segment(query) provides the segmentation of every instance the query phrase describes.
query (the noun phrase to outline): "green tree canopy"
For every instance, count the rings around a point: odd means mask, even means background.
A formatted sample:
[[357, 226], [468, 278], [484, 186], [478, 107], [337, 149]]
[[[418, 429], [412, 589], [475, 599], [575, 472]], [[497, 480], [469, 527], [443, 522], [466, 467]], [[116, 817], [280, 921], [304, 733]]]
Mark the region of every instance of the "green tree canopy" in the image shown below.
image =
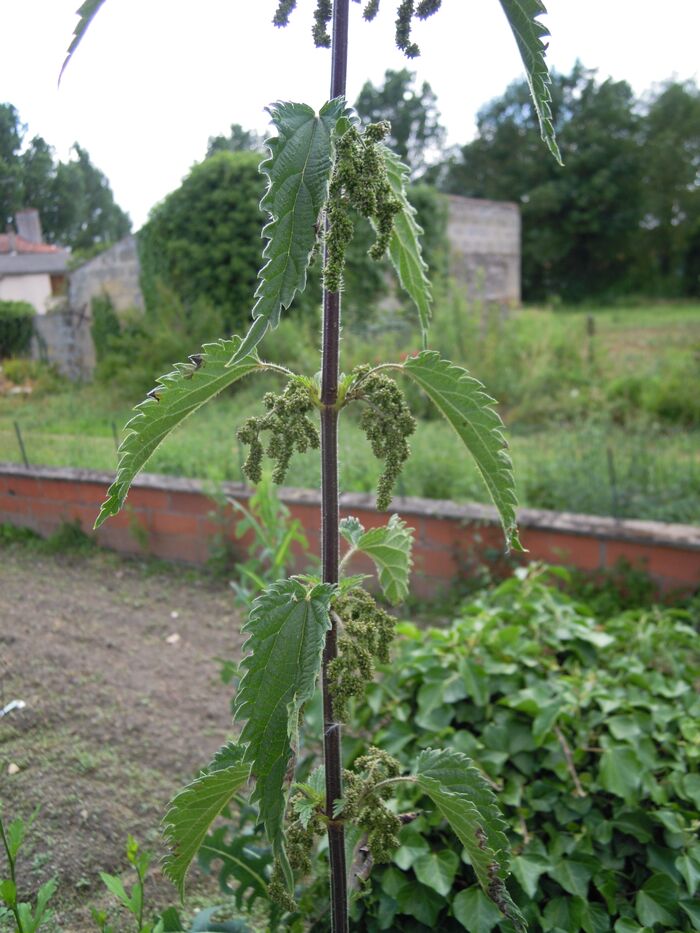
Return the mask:
[[205, 159], [219, 152], [224, 151], [234, 152], [247, 151], [263, 152], [264, 144], [263, 137], [253, 130], [247, 130], [237, 123], [231, 123], [229, 134], [209, 137]]
[[245, 330], [249, 322], [257, 273], [262, 263], [262, 244], [260, 227], [263, 216], [258, 205], [266, 187], [258, 169], [260, 157], [257, 153], [220, 151], [193, 167], [181, 185], [152, 210], [148, 221], [138, 235], [142, 267], [142, 283], [147, 304], [153, 304], [158, 279], [173, 290], [188, 307], [199, 299], [207, 301], [221, 311], [226, 328], [232, 332]]
[[59, 243], [78, 251], [89, 251], [119, 239], [129, 232], [131, 224], [127, 214], [116, 204], [107, 177], [91, 163], [88, 152], [75, 143], [72, 153], [75, 157], [66, 162], [57, 162], [52, 147], [40, 136], [35, 136], [25, 145], [26, 128], [21, 122], [16, 107], [3, 103], [0, 107], [0, 218], [3, 227], [12, 220], [17, 210], [23, 207], [35, 207], [39, 212], [45, 237], [48, 242]]
[[355, 104], [356, 109], [363, 122], [371, 123], [386, 120], [390, 121], [392, 129], [386, 143], [411, 170], [412, 177], [420, 177], [428, 164], [439, 156], [444, 143], [445, 131], [440, 122], [436, 96], [426, 81], [419, 88], [415, 87], [415, 74], [406, 69], [398, 71], [387, 69], [383, 86], [377, 88], [369, 81], [365, 83]]
[[523, 294], [535, 300], [557, 295], [566, 300], [630, 292], [672, 296], [700, 294], [700, 93], [694, 83], [667, 82], [639, 101], [625, 82], [597, 80], [594, 72], [577, 63], [570, 75], [553, 75], [552, 94], [556, 129], [565, 162], [564, 170], [543, 156], [537, 122], [529, 103], [529, 91], [525, 80], [512, 84], [503, 96], [487, 104], [478, 114], [478, 137], [455, 154], [436, 173], [439, 185], [450, 193], [518, 202], [523, 219]]

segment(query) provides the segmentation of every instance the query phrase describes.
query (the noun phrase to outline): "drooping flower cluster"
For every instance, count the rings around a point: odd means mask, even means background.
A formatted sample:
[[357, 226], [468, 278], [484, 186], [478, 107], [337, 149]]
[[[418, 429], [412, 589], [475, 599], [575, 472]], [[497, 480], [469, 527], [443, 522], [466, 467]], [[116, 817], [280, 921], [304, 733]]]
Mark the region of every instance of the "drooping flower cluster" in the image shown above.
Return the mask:
[[[250, 447], [249, 454], [242, 468], [243, 473], [254, 483], [260, 482], [262, 475], [262, 458], [264, 453], [277, 463], [272, 474], [273, 483], [283, 483], [294, 450], [304, 452], [308, 449], [319, 449], [320, 441], [318, 426], [308, 417], [314, 408], [314, 402], [307, 382], [298, 377], [288, 383], [281, 395], [266, 393], [262, 400], [268, 413], [260, 417], [254, 416], [246, 420], [237, 433], [238, 440]], [[260, 439], [260, 433], [269, 431], [269, 441], [265, 450]]]

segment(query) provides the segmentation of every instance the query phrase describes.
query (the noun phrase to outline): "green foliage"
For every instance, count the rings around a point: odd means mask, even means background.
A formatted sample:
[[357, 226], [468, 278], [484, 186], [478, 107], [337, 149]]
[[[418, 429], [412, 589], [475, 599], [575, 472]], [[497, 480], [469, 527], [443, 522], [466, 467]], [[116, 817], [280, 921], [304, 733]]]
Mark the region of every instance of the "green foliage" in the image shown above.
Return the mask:
[[146, 313], [138, 309], [128, 310], [115, 317], [107, 313], [100, 321], [102, 347], [95, 374], [99, 381], [112, 387], [118, 386], [120, 393], [131, 400], [146, 393], [153, 384], [153, 373], [165, 370], [183, 355], [183, 347], [199, 350], [202, 344], [217, 339], [223, 328], [222, 316], [206, 300], [198, 300], [188, 307], [174, 292], [158, 281], [153, 296], [153, 302]]
[[186, 872], [197, 853], [214, 820], [228, 804], [233, 796], [247, 783], [250, 776], [251, 765], [243, 760], [243, 750], [236, 745], [230, 744], [220, 749], [213, 761], [195, 780], [181, 791], [170, 803], [164, 819], [164, 836], [170, 851], [164, 862], [163, 869], [165, 873], [176, 886], [183, 898]]
[[340, 99], [326, 102], [317, 116], [312, 108], [303, 104], [279, 103], [268, 109], [279, 136], [267, 141], [270, 157], [261, 164], [260, 169], [268, 178], [268, 188], [260, 207], [268, 212], [271, 221], [263, 228], [263, 235], [268, 241], [263, 252], [265, 263], [259, 273], [255, 304], [252, 312], [254, 321], [238, 352], [238, 359], [253, 351], [268, 328], [278, 325], [282, 311], [289, 307], [296, 293], [305, 290], [307, 269], [317, 242], [317, 226], [327, 194], [331, 170], [331, 140], [337, 123], [345, 113], [344, 101]]
[[401, 204], [401, 210], [395, 215], [389, 249], [391, 259], [402, 287], [408, 294], [418, 309], [423, 345], [423, 350], [427, 348], [428, 329], [431, 313], [432, 291], [427, 275], [428, 267], [423, 257], [420, 237], [424, 232], [416, 220], [416, 211], [407, 198], [406, 187], [408, 169], [388, 147], [381, 147], [390, 187]]
[[228, 152], [222, 151], [194, 166], [181, 185], [152, 210], [149, 219], [137, 236], [142, 273], [141, 282], [147, 307], [151, 310], [158, 305], [158, 282], [162, 283], [176, 294], [189, 311], [204, 300], [222, 315], [224, 332], [242, 329], [249, 315], [251, 297], [261, 259], [260, 236], [261, 214], [259, 204], [263, 191], [262, 180], [258, 171], [259, 155], [252, 152]]
[[33, 332], [33, 319], [35, 315], [35, 310], [31, 304], [21, 301], [0, 301], [0, 359], [28, 352], [30, 342]]
[[[584, 605], [551, 584], [567, 574], [534, 568], [466, 602], [458, 619], [448, 628], [427, 630], [401, 623], [396, 654], [379, 683], [370, 688], [367, 707], [359, 711], [355, 729], [372, 733], [374, 742], [407, 765], [435, 744], [473, 757], [490, 786], [496, 787], [513, 853], [509, 888], [532, 930], [626, 931], [649, 926], [680, 931], [699, 929], [693, 894], [700, 879], [700, 855], [695, 828], [700, 818], [697, 681], [700, 665], [694, 610], [643, 608], [617, 613], [603, 623]], [[402, 829], [392, 866], [373, 872], [371, 893], [354, 907], [354, 930], [412, 930], [418, 906], [405, 890], [426, 884], [424, 857], [432, 851], [454, 850], [456, 841], [436, 814], [425, 813]], [[490, 913], [476, 896], [473, 867], [461, 864], [446, 896], [442, 877], [436, 873], [430, 890], [436, 904], [430, 927], [446, 931], [512, 929]], [[421, 802], [409, 797], [409, 808]]]
[[351, 517], [343, 519], [340, 524], [340, 533], [351, 546], [343, 557], [342, 566], [348, 563], [356, 553], [364, 553], [373, 561], [377, 569], [379, 582], [385, 597], [390, 603], [399, 604], [406, 599], [409, 589], [409, 574], [413, 562], [411, 555], [413, 539], [413, 529], [408, 527], [395, 513], [386, 525], [370, 529], [366, 531], [358, 519]]
[[[419, 756], [416, 763], [417, 785], [432, 801], [466, 850], [471, 865], [482, 889], [519, 931], [526, 929], [525, 921], [510, 896], [504, 882], [508, 872], [508, 857], [509, 845], [504, 831], [505, 827], [494, 795], [483, 777], [472, 765], [469, 759], [458, 751], [450, 750], [440, 751], [425, 749]], [[429, 886], [445, 895], [443, 877], [433, 878]], [[420, 869], [425, 867], [424, 862], [416, 872], [421, 882]]]
[[130, 229], [130, 220], [114, 201], [113, 194], [105, 176], [91, 161], [88, 153], [76, 143], [71, 150], [71, 158], [65, 162], [57, 162], [52, 148], [40, 135], [25, 141], [26, 127], [21, 123], [17, 110], [10, 104], [0, 104], [0, 217], [5, 225], [11, 223], [17, 210], [31, 205], [39, 210], [43, 233], [48, 242], [61, 244], [73, 248], [74, 257], [88, 254], [126, 235]]
[[[279, 859], [284, 859], [283, 823], [286, 806], [285, 778], [291, 758], [296, 754], [299, 711], [314, 693], [326, 633], [330, 626], [329, 607], [333, 588], [328, 584], [306, 584], [301, 579], [292, 577], [272, 584], [254, 601], [249, 619], [243, 630], [250, 635], [244, 646], [251, 652], [241, 663], [245, 672], [235, 699], [234, 715], [245, 721], [239, 742], [246, 746], [244, 761], [250, 765], [255, 781], [253, 800], [259, 803], [261, 821]], [[287, 884], [291, 887], [290, 876], [287, 872]]]
[[368, 81], [363, 87], [355, 103], [355, 110], [364, 123], [389, 122], [392, 128], [386, 144], [408, 168], [408, 172], [415, 178], [426, 169], [426, 153], [437, 155], [441, 149], [445, 138], [445, 131], [440, 122], [436, 96], [429, 84], [424, 81], [419, 89], [415, 87], [415, 74], [407, 69], [398, 71], [389, 69], [385, 72], [383, 85], [379, 88]]
[[107, 354], [113, 347], [113, 341], [120, 336], [121, 330], [119, 318], [108, 295], [92, 298], [91, 307], [91, 334], [98, 364], [102, 362]]
[[453, 427], [473, 457], [500, 514], [508, 546], [516, 550], [522, 550], [518, 536], [515, 515], [516, 498], [512, 466], [505, 440], [501, 432], [502, 421], [490, 406], [495, 402], [483, 390], [484, 386], [464, 369], [444, 360], [434, 351], [425, 351], [405, 361], [403, 368], [417, 383]]
[[527, 79], [532, 99], [539, 122], [541, 137], [558, 163], [562, 164], [561, 157], [556, 140], [551, 108], [550, 76], [545, 60], [547, 45], [542, 39], [549, 35], [549, 31], [537, 18], [547, 11], [540, 0], [500, 0], [514, 35], [526, 70]]
[[27, 822], [18, 817], [5, 825], [0, 807], [0, 837], [6, 858], [9, 877], [0, 880], [0, 921], [13, 919], [16, 933], [35, 933], [50, 916], [47, 906], [57, 887], [56, 879], [52, 879], [42, 884], [37, 893], [34, 909], [30, 902], [19, 900], [16, 870], [17, 859], [28, 829], [38, 813], [38, 808]]
[[239, 601], [246, 606], [266, 585], [286, 576], [288, 567], [294, 558], [293, 549], [303, 554], [306, 562], [312, 562], [313, 558], [308, 552], [309, 545], [300, 520], [291, 517], [290, 511], [279, 498], [269, 473], [263, 473], [262, 477], [250, 499], [247, 507], [233, 499], [224, 500], [223, 506], [228, 505], [242, 517], [234, 528], [238, 540], [251, 533], [252, 540], [248, 547], [248, 560], [236, 562], [235, 570], [240, 579], [231, 584]]
[[103, 504], [95, 524], [96, 529], [108, 517], [120, 511], [133, 480], [165, 437], [191, 413], [238, 379], [264, 366], [253, 356], [246, 357], [235, 366], [227, 366], [228, 361], [240, 344], [240, 337], [204, 345], [200, 354], [193, 356], [188, 364], [176, 364], [176, 370], [160, 378], [148, 398], [136, 407], [136, 413], [126, 426], [126, 433], [119, 450], [120, 458], [116, 479], [110, 487], [107, 500]]

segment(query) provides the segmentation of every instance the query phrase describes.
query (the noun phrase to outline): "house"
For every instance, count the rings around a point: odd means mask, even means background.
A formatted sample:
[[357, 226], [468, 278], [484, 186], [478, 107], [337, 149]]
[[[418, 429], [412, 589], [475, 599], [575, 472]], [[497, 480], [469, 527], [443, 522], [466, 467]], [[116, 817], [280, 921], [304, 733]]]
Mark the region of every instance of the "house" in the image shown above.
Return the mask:
[[16, 229], [0, 235], [0, 301], [26, 301], [34, 307], [38, 315], [44, 315], [55, 305], [57, 297], [65, 295], [67, 289], [70, 252], [61, 247], [44, 243], [38, 210], [28, 209], [17, 212], [15, 219]]

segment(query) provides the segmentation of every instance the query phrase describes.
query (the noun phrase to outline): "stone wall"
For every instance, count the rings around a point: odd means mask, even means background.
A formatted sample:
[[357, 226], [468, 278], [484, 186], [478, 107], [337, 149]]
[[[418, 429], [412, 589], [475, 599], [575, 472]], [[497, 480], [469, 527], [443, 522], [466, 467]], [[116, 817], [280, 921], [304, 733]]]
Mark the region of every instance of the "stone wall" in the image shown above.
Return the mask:
[[68, 299], [70, 307], [76, 311], [89, 310], [93, 298], [103, 296], [109, 297], [116, 311], [122, 311], [132, 308], [143, 310], [144, 304], [139, 282], [140, 276], [140, 268], [137, 249], [136, 237], [132, 235], [123, 239], [70, 273]]
[[74, 381], [84, 381], [90, 379], [96, 363], [94, 345], [92, 340], [89, 317], [86, 312], [65, 307], [61, 310], [54, 310], [34, 318], [34, 336], [32, 342], [32, 357], [53, 364], [61, 374]]
[[448, 235], [450, 246], [450, 274], [455, 281], [465, 284], [469, 297], [491, 301], [506, 305], [519, 305], [521, 297], [520, 278], [521, 257], [520, 234], [521, 228], [519, 207], [513, 203], [449, 196]]

